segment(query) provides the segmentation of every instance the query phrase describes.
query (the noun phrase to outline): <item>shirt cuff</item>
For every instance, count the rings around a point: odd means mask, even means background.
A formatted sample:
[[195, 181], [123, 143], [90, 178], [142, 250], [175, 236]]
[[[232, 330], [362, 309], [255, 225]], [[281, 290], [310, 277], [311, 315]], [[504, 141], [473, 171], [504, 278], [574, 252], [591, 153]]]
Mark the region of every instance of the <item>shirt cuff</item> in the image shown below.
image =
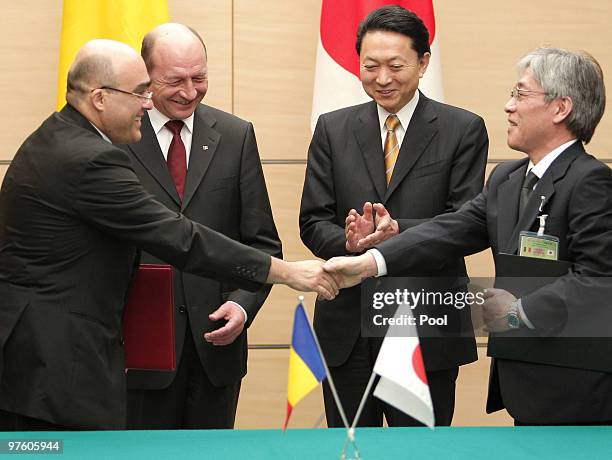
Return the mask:
[[518, 299], [517, 305], [520, 319], [528, 328], [534, 330], [535, 326], [531, 323], [526, 314], [523, 308], [522, 303], [522, 299]]
[[246, 325], [247, 319], [248, 321], [248, 316], [246, 311], [241, 305], [234, 301], [229, 300], [226, 302], [234, 304], [239, 307], [242, 311], [244, 315], [244, 322]]
[[376, 277], [385, 276], [387, 275], [387, 269], [386, 262], [383, 256], [378, 249], [370, 249], [366, 251], [366, 252], [371, 254], [374, 258], [377, 266], [377, 272]]

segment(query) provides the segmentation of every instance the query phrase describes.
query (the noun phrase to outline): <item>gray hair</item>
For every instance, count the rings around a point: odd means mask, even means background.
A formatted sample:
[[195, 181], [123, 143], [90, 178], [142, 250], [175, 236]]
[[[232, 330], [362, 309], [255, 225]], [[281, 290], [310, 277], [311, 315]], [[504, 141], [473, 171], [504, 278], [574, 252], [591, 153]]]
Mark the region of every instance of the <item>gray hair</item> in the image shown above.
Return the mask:
[[591, 139], [596, 127], [601, 119], [605, 109], [605, 88], [602, 69], [594, 57], [583, 51], [575, 52], [553, 47], [542, 47], [526, 55], [518, 62], [517, 67], [519, 73], [523, 73], [527, 68], [531, 69], [535, 78], [545, 91], [547, 102], [562, 97], [568, 97], [572, 100], [573, 108], [566, 121], [566, 125], [569, 131], [581, 141], [587, 144]]

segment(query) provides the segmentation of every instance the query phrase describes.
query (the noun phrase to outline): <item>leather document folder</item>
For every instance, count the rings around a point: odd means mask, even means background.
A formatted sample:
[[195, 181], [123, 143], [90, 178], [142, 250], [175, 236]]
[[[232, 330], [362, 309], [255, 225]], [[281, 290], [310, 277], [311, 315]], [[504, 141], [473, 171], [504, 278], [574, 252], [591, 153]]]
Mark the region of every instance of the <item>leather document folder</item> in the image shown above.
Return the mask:
[[[598, 312], [592, 317], [581, 317], [572, 314], [572, 309], [568, 310], [568, 319], [566, 327], [556, 336], [539, 336], [538, 330], [532, 331], [523, 326], [519, 330], [502, 333], [491, 333], [488, 344], [488, 355], [493, 357], [521, 361], [605, 372], [612, 372], [612, 339], [609, 332], [604, 334], [586, 333], [577, 332], [587, 318], [588, 326], [595, 330], [599, 327], [609, 328], [611, 313], [607, 312], [608, 308], [593, 310], [593, 303], [586, 298], [577, 302], [574, 294], [574, 312]], [[549, 260], [505, 254], [498, 254], [496, 258], [496, 287], [510, 291], [519, 298], [537, 290], [569, 273], [572, 263], [565, 261]], [[598, 326], [597, 322], [603, 323]]]
[[176, 369], [174, 325], [173, 284], [172, 267], [168, 265], [141, 264], [132, 282], [123, 319], [123, 332], [125, 355], [125, 368], [165, 371], [172, 371]]

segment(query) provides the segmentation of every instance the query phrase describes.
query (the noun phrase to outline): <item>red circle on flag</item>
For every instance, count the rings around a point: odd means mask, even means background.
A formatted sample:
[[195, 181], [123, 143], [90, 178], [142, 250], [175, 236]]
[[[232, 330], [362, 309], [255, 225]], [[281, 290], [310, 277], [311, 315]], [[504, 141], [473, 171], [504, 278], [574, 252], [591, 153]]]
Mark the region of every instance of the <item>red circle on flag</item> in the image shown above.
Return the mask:
[[419, 378], [423, 383], [427, 385], [428, 383], [423, 361], [420, 345], [417, 345], [414, 350], [412, 356], [412, 364], [414, 371]]
[[359, 61], [355, 47], [356, 37], [359, 24], [371, 11], [389, 4], [397, 4], [412, 11], [422, 19], [429, 32], [429, 43], [433, 42], [435, 35], [435, 21], [432, 0], [323, 0], [320, 25], [320, 36], [323, 47], [333, 60], [346, 70], [359, 77]]

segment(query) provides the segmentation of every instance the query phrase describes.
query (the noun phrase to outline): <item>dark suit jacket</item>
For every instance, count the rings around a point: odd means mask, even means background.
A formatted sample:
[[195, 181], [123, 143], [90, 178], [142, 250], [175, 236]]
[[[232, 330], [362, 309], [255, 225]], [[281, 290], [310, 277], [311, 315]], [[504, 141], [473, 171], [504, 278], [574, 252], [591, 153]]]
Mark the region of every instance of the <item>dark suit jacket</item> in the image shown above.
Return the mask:
[[[536, 218], [542, 195], [546, 197], [544, 210], [548, 215], [546, 233], [559, 237], [559, 259], [572, 262], [572, 270], [552, 283], [521, 298], [524, 311], [541, 336], [550, 336], [578, 310], [593, 307], [580, 300], [589, 298], [590, 284], [589, 277], [609, 277], [612, 273], [612, 175], [608, 167], [585, 152], [580, 143], [574, 143], [555, 160], [538, 183], [522, 216], [518, 217], [518, 204], [521, 185], [526, 172], [527, 159], [500, 164], [492, 173], [482, 193], [455, 213], [444, 215], [381, 244], [379, 248], [385, 258], [390, 275], [417, 266], [434, 266], [443, 262], [448, 257], [464, 256], [491, 247], [495, 258], [500, 253], [516, 253], [520, 230], [537, 230]], [[612, 352], [606, 356], [595, 371], [569, 366], [529, 363], [529, 349], [524, 360], [509, 359], [505, 355], [496, 360], [489, 390], [488, 411], [496, 410], [505, 406], [511, 415], [522, 422], [535, 423], [564, 423], [612, 420], [612, 374], [599, 371], [612, 368]], [[591, 340], [574, 339], [568, 342], [573, 357], [580, 352], [586, 358], [598, 346]], [[563, 354], [571, 352], [555, 347], [559, 356], [552, 356], [552, 360], [563, 360]], [[496, 358], [496, 339], [492, 338], [489, 353]], [[609, 339], [601, 339], [599, 346], [610, 347]], [[540, 338], [541, 346], [547, 346], [548, 338]]]
[[[146, 190], [165, 206], [236, 240], [281, 258], [281, 244], [274, 223], [252, 125], [232, 115], [201, 104], [195, 111], [192, 142], [184, 198], [181, 204], [148, 116], [143, 118], [141, 131], [143, 136], [141, 141], [127, 147], [136, 173]], [[176, 313], [175, 314], [177, 363], [180, 359], [188, 317], [195, 344], [203, 366], [210, 380], [216, 385], [223, 386], [241, 379], [246, 373], [247, 351], [247, 329], [229, 346], [213, 346], [203, 340], [202, 333], [218, 328], [223, 322], [212, 323], [207, 317], [226, 300], [236, 301], [246, 310], [250, 326], [270, 291], [271, 286], [267, 286], [256, 292], [248, 292], [231, 283], [196, 276], [174, 270]], [[128, 388], [154, 389], [168, 387], [175, 376], [175, 372], [128, 371]], [[158, 259], [147, 253], [142, 253], [142, 263], [161, 263]]]
[[0, 409], [75, 428], [122, 428], [125, 423], [125, 382], [121, 324], [124, 301], [135, 259], [137, 246], [184, 270], [223, 281], [233, 281], [248, 289], [260, 289], [265, 282], [271, 261], [268, 255], [235, 242], [164, 207], [144, 191], [124, 151], [103, 140], [90, 123], [72, 107], [66, 106], [61, 112], [51, 115], [24, 143], [17, 153], [3, 181], [0, 197], [0, 346]]
[[[374, 101], [322, 115], [318, 121], [310, 147], [300, 215], [301, 240], [315, 255], [324, 259], [346, 254], [344, 224], [350, 208], [361, 210], [365, 201], [383, 203], [403, 231], [439, 214], [456, 210], [465, 202], [475, 196], [482, 187], [488, 144], [488, 137], [482, 118], [467, 111], [433, 101], [420, 94], [420, 98], [404, 138], [389, 188], [386, 184], [380, 128], [376, 105]], [[317, 302], [314, 320], [315, 329], [329, 364], [335, 367], [345, 362], [360, 334], [360, 286], [342, 291], [332, 302]], [[422, 348], [427, 370], [447, 369], [477, 359], [473, 339], [447, 339], [423, 339]], [[417, 268], [401, 275], [454, 277], [466, 275], [464, 260], [460, 256], [446, 260], [435, 269], [424, 271]]]

